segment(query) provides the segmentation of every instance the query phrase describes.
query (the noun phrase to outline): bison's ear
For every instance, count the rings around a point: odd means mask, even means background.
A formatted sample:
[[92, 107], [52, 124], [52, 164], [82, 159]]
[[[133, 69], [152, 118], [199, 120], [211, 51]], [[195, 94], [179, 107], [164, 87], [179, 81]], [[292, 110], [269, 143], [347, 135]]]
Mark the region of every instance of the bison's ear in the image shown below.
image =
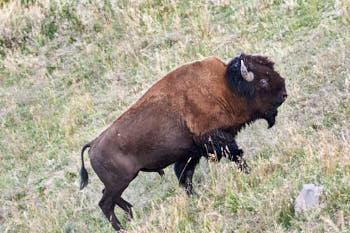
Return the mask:
[[[225, 74], [228, 84], [233, 92], [241, 96], [245, 96], [249, 98], [253, 98], [254, 94], [254, 85], [252, 81], [251, 83], [252, 80], [248, 82], [242, 75], [242, 70], [247, 70], [246, 66], [242, 67], [241, 66], [242, 62], [244, 64], [243, 59], [244, 61], [245, 54], [242, 54], [238, 57], [236, 57], [229, 62], [227, 66], [226, 74]], [[253, 77], [254, 79], [254, 75], [252, 73]], [[253, 72], [248, 72], [251, 73]]]

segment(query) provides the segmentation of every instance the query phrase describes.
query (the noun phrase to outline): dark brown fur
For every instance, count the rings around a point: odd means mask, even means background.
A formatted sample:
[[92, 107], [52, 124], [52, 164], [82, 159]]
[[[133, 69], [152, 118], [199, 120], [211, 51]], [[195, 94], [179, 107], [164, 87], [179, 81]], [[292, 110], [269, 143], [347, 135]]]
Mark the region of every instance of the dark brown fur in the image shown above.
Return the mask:
[[[278, 106], [283, 102], [286, 97], [284, 81], [273, 69], [273, 63], [265, 57], [242, 54], [234, 59], [227, 65], [217, 58], [212, 57], [184, 65], [171, 72], [156, 83], [135, 103], [94, 140], [83, 147], [81, 157], [86, 148], [90, 147], [89, 154], [92, 167], [106, 187], [99, 205], [107, 218], [116, 230], [120, 229], [121, 225], [114, 213], [114, 206], [118, 205], [132, 217], [131, 204], [121, 198], [122, 193], [137, 175], [139, 171], [161, 172], [163, 168], [175, 163], [175, 172], [180, 182], [186, 189], [188, 193], [192, 193], [192, 178], [195, 167], [201, 157], [211, 153], [216, 153], [223, 148], [230, 148], [219, 155], [232, 154], [230, 158], [234, 161], [242, 157], [243, 151], [239, 150], [234, 139], [239, 130], [247, 124], [257, 119], [267, 119], [270, 128], [274, 124]], [[237, 71], [240, 67], [240, 60], [244, 61], [248, 69], [255, 74], [254, 82], [247, 83]], [[88, 176], [83, 164], [81, 171], [82, 180], [81, 188], [87, 185]], [[261, 79], [267, 79], [268, 86], [262, 86]]]

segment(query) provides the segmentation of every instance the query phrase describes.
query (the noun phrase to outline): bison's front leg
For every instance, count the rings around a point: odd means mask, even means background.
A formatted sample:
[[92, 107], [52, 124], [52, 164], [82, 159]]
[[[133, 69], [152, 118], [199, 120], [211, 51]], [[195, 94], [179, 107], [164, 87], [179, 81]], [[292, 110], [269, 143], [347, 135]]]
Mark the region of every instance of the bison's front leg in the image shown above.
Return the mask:
[[158, 170], [158, 174], [162, 177], [163, 177], [165, 173], [164, 172], [162, 169], [160, 170]]
[[179, 184], [184, 187], [187, 194], [188, 195], [192, 195], [197, 193], [193, 190], [192, 180], [196, 165], [199, 163], [200, 157], [190, 157], [192, 158], [188, 158], [180, 160], [176, 162], [175, 161], [174, 170], [176, 175], [179, 181]]
[[239, 167], [239, 169], [247, 174], [250, 172], [250, 168], [247, 163], [245, 158], [244, 157], [244, 151], [241, 149], [239, 149], [235, 141], [234, 141], [230, 143], [225, 147], [225, 153], [227, 157], [230, 161], [234, 161]]
[[250, 169], [246, 161], [243, 156], [243, 150], [238, 148], [237, 144], [234, 137], [229, 130], [217, 130], [212, 132], [205, 136], [199, 137], [199, 143], [201, 150], [208, 154], [215, 154], [219, 161], [224, 156], [230, 160], [238, 164], [239, 168], [246, 173], [249, 173]]

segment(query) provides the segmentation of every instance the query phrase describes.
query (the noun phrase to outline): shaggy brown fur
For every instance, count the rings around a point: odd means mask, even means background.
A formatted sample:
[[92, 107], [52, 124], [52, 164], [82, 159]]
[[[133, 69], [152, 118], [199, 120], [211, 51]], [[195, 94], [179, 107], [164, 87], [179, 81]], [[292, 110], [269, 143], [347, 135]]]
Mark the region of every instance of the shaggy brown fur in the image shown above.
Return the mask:
[[[86, 148], [90, 147], [89, 154], [92, 167], [106, 187], [99, 205], [107, 218], [116, 230], [120, 229], [121, 225], [114, 213], [114, 205], [118, 205], [132, 217], [131, 204], [121, 198], [122, 193], [137, 175], [139, 171], [157, 172], [175, 162], [175, 171], [180, 182], [186, 189], [188, 193], [192, 194], [192, 178], [195, 167], [201, 157], [211, 153], [227, 156], [235, 162], [244, 152], [239, 150], [234, 139], [239, 130], [247, 124], [257, 119], [267, 119], [270, 128], [274, 124], [278, 106], [285, 100], [286, 96], [284, 81], [273, 68], [273, 62], [262, 56], [254, 56], [242, 54], [234, 59], [227, 65], [217, 58], [212, 57], [186, 64], [169, 73], [155, 84], [132, 106], [95, 139], [83, 147], [81, 157]], [[243, 79], [239, 71], [241, 59], [245, 62], [248, 70], [253, 72], [255, 76], [254, 82], [248, 82]], [[82, 180], [81, 189], [87, 184], [88, 177], [83, 163], [81, 171]]]

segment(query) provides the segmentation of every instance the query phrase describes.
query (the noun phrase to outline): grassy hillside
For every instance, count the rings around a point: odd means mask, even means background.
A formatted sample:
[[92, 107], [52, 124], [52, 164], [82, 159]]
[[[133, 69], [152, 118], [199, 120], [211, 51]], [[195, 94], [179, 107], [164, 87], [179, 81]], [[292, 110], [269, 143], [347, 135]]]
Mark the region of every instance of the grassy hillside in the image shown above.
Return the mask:
[[[177, 183], [172, 167], [167, 168], [163, 180], [157, 174], [142, 173], [134, 180], [124, 194], [125, 199], [134, 205], [135, 219], [127, 223], [121, 208], [116, 208], [116, 213], [130, 232], [350, 232], [350, 1], [344, 0], [304, 1], [300, 0], [232, 1], [219, 0], [205, 1], [145, 0], [123, 1], [95, 0], [20, 0], [0, 1], [0, 232], [113, 232], [98, 206], [103, 186], [92, 170], [86, 155], [87, 166], [90, 176], [90, 184], [83, 191], [79, 191], [80, 150], [82, 145], [94, 138], [134, 102], [155, 82], [168, 72], [184, 63], [214, 55], [226, 61], [243, 52], [267, 55], [276, 62], [276, 68], [285, 79], [289, 98], [281, 107], [276, 126], [268, 131], [266, 122], [258, 121], [238, 135], [237, 141], [246, 152], [252, 171], [249, 175], [241, 174], [233, 164], [223, 159], [220, 164], [201, 161], [195, 174], [195, 188], [200, 197], [187, 197]], [[324, 187], [320, 208], [298, 217], [294, 212], [293, 203], [303, 183], [314, 183]]]

